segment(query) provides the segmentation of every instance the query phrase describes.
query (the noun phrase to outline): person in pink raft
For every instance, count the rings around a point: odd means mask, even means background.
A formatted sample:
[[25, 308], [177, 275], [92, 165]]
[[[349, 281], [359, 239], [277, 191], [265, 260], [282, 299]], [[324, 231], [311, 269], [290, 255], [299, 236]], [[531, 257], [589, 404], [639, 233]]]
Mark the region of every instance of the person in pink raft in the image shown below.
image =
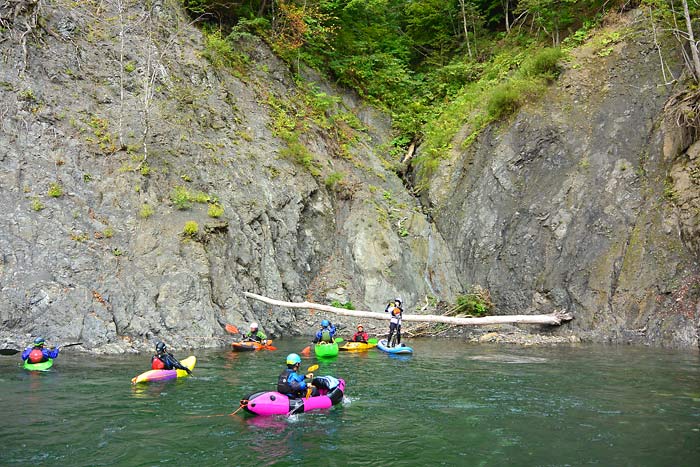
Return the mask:
[[[298, 398], [318, 395], [318, 390], [313, 386], [306, 383], [305, 379], [313, 379], [313, 372], [306, 375], [297, 373], [301, 365], [301, 358], [296, 352], [288, 355], [286, 360], [287, 368], [278, 376], [277, 392], [292, 398]], [[307, 389], [311, 389], [311, 393], [307, 394]]]

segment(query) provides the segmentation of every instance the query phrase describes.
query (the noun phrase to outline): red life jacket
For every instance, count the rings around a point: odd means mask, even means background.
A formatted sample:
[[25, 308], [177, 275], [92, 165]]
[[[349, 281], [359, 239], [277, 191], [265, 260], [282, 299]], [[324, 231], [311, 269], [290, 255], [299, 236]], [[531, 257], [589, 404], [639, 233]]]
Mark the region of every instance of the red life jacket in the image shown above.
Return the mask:
[[165, 369], [165, 365], [163, 361], [158, 358], [157, 356], [153, 356], [152, 359], [152, 369], [157, 370]]
[[43, 351], [39, 348], [35, 348], [31, 350], [29, 354], [28, 359], [31, 363], [39, 363], [45, 360], [44, 358]]

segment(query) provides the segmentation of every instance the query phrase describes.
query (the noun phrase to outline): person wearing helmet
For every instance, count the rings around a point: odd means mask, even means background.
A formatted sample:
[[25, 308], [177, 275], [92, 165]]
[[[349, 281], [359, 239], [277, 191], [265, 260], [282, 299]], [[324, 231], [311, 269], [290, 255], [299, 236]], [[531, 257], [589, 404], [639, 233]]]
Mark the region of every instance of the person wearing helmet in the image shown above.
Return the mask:
[[403, 309], [401, 306], [402, 302], [400, 298], [395, 298], [391, 303], [390, 301], [384, 311], [391, 314], [389, 332], [387, 340], [387, 344], [389, 347], [393, 347], [392, 337], [395, 331], [396, 333], [396, 339], [395, 344], [398, 345], [401, 341], [401, 325]]
[[368, 334], [364, 331], [363, 324], [362, 326], [361, 324], [357, 326], [357, 332], [353, 335], [352, 340], [352, 341], [356, 342], [360, 342], [367, 343], [368, 339]]
[[259, 331], [258, 324], [254, 322], [250, 324], [250, 331], [243, 335], [245, 341], [251, 341], [264, 343], [267, 339], [266, 334], [260, 330]]
[[316, 333], [312, 343], [319, 343], [321, 342], [330, 343], [334, 342], [336, 331], [336, 327], [331, 324], [329, 320], [323, 319], [321, 322], [321, 329]]
[[52, 349], [45, 348], [45, 339], [42, 337], [36, 337], [32, 345], [27, 347], [23, 352], [21, 357], [23, 361], [29, 361], [29, 363], [39, 363], [47, 361], [49, 359], [55, 359], [59, 353], [59, 347], [57, 346]]
[[318, 390], [312, 385], [306, 383], [305, 379], [313, 379], [313, 372], [305, 375], [298, 373], [301, 363], [301, 357], [295, 353], [290, 353], [286, 359], [286, 364], [287, 368], [278, 376], [277, 392], [293, 398], [301, 398], [305, 396], [308, 388], [312, 388], [311, 396], [318, 396]]
[[156, 353], [152, 357], [151, 366], [152, 364], [152, 369], [157, 370], [161, 369], [168, 370], [178, 369], [186, 371], [188, 375], [191, 374], [191, 370], [183, 365], [170, 353], [167, 350], [166, 344], [159, 340], [156, 344], [155, 349]]

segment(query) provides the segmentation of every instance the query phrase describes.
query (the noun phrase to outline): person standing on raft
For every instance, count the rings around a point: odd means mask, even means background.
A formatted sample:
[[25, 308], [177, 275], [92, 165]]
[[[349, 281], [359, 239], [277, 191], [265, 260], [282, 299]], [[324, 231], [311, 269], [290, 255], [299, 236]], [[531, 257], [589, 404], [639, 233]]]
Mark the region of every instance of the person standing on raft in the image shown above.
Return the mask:
[[385, 312], [391, 313], [389, 332], [387, 340], [387, 346], [394, 347], [394, 343], [392, 343], [392, 337], [395, 331], [396, 333], [396, 340], [395, 345], [399, 345], [401, 341], [401, 325], [403, 309], [401, 306], [402, 303], [400, 298], [395, 298], [394, 301], [389, 303], [385, 309]]

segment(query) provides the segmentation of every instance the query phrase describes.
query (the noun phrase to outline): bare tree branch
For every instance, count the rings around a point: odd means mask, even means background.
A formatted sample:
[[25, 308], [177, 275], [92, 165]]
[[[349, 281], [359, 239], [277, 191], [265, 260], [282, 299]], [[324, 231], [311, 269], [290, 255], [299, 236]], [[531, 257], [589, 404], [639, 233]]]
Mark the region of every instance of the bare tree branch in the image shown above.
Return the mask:
[[[573, 319], [572, 315], [563, 311], [545, 315], [516, 315], [490, 316], [475, 318], [456, 317], [437, 315], [404, 314], [402, 318], [405, 321], [443, 323], [458, 325], [478, 325], [505, 324], [526, 324], [559, 325], [563, 322]], [[351, 310], [313, 303], [307, 301], [299, 303], [280, 301], [249, 292], [243, 292], [246, 297], [261, 301], [269, 304], [283, 307], [309, 309], [326, 311], [340, 315], [374, 319], [387, 320], [391, 318], [389, 314], [357, 310]]]

